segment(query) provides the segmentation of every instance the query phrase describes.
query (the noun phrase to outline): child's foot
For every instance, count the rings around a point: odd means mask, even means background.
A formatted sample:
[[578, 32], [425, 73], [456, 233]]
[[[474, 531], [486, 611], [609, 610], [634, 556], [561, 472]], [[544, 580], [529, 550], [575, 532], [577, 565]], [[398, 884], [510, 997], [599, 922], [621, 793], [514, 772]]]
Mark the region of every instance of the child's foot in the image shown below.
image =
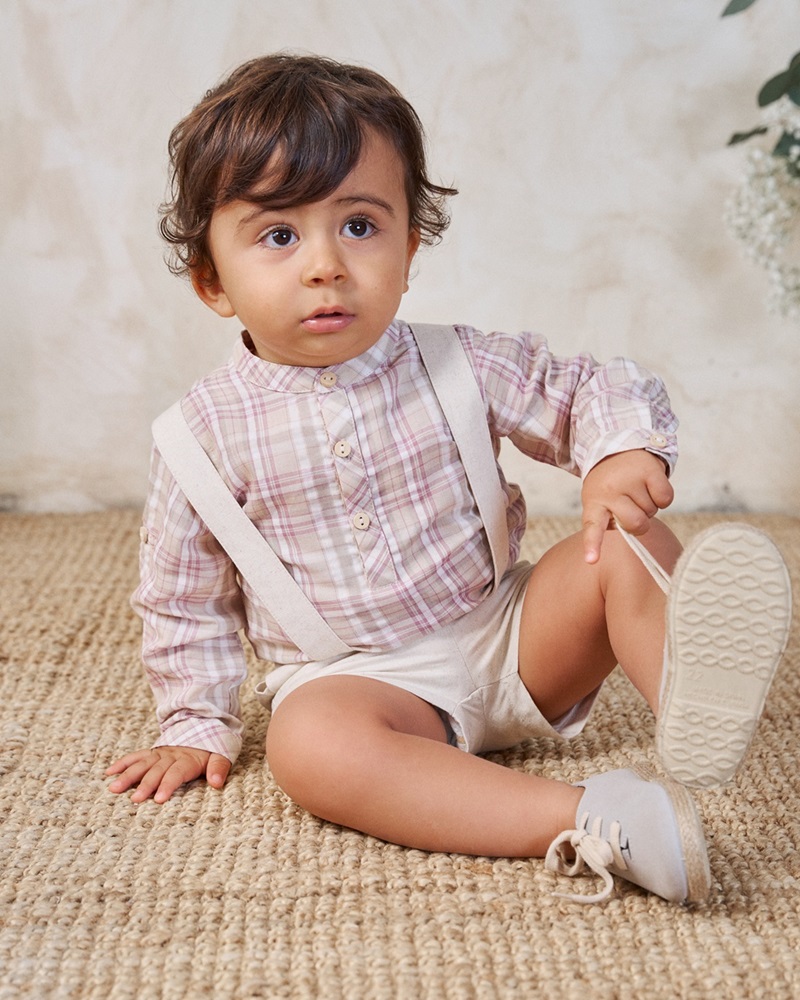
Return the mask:
[[791, 591], [788, 573], [780, 553], [767, 535], [744, 523], [719, 524], [696, 536], [680, 558], [671, 580], [667, 608], [665, 662], [656, 733], [656, 748], [666, 770], [675, 779], [694, 788], [721, 785], [733, 777], [749, 747], [771, 683], [787, 641], [791, 615]]
[[564, 832], [551, 844], [545, 860], [546, 868], [571, 877], [580, 874], [587, 868], [599, 875], [605, 883], [604, 890], [594, 895], [569, 895], [563, 897], [583, 903], [599, 902], [608, 897], [613, 889], [612, 875], [617, 875], [673, 902], [700, 902], [707, 897], [710, 886], [710, 873], [702, 828], [689, 792], [673, 781], [650, 780], [632, 770], [624, 769], [598, 774], [578, 784], [585, 789], [577, 811], [577, 829]]

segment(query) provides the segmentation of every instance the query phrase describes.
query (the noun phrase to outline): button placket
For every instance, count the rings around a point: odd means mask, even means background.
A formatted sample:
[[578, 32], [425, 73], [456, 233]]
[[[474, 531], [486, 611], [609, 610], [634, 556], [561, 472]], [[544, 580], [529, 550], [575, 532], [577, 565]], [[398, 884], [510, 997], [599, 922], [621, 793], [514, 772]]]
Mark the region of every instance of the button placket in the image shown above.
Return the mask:
[[[318, 402], [328, 436], [333, 460], [333, 470], [338, 480], [344, 513], [348, 521], [353, 540], [359, 550], [367, 578], [372, 585], [395, 581], [395, 570], [388, 543], [377, 517], [372, 498], [371, 486], [361, 451], [355, 416], [351, 405], [350, 394], [355, 390], [347, 390], [338, 378], [334, 392], [330, 386], [318, 393]], [[333, 373], [323, 372], [318, 379], [322, 390], [324, 375]]]

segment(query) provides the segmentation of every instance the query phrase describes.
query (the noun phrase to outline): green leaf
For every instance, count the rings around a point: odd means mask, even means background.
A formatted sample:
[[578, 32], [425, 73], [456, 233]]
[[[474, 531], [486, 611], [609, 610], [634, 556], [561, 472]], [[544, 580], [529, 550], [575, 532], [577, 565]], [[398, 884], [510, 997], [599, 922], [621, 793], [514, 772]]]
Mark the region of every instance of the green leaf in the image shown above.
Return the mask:
[[745, 10], [751, 6], [757, 0], [731, 0], [721, 15], [723, 17], [735, 14]]
[[734, 133], [726, 144], [730, 146], [746, 141], [756, 135], [765, 134], [769, 129], [765, 126], [759, 126], [747, 132], [739, 133]]
[[777, 100], [785, 94], [793, 83], [792, 76], [792, 71], [785, 70], [771, 78], [763, 85], [758, 95], [758, 103], [759, 107], [763, 107]]
[[794, 103], [800, 107], [800, 85], [794, 85], [787, 91], [787, 95], [791, 100]]
[[788, 157], [792, 148], [800, 145], [800, 142], [790, 133], [784, 132], [772, 152], [772, 155], [779, 156]]

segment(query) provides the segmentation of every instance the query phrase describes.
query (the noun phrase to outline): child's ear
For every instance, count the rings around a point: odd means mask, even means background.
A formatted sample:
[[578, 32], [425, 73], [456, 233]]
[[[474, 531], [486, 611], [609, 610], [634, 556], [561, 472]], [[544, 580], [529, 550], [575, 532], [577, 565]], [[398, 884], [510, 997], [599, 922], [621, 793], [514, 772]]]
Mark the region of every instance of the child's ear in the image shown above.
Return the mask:
[[408, 283], [411, 264], [421, 242], [421, 235], [418, 229], [411, 229], [409, 233], [407, 248], [407, 254], [405, 272], [405, 276], [406, 290], [408, 290]]
[[192, 268], [190, 275], [192, 285], [197, 295], [206, 305], [223, 318], [231, 318], [235, 316], [235, 312], [227, 296], [215, 271], [211, 273], [208, 269]]

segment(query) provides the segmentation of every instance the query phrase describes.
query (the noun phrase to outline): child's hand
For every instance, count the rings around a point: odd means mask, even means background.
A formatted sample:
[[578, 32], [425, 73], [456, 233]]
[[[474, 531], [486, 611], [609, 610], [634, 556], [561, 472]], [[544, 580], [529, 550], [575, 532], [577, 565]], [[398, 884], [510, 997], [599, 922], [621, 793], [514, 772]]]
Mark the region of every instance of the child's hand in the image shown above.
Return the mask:
[[586, 475], [582, 489], [584, 557], [588, 563], [597, 563], [604, 535], [612, 519], [634, 535], [644, 534], [648, 529], [650, 519], [661, 509], [668, 507], [674, 496], [663, 461], [655, 455], [644, 450], [632, 450], [611, 455], [600, 462]]
[[152, 795], [156, 803], [166, 802], [175, 790], [183, 784], [203, 776], [211, 786], [218, 789], [223, 786], [231, 766], [230, 761], [221, 755], [198, 749], [178, 746], [162, 746], [151, 750], [134, 752], [118, 760], [107, 769], [106, 776], [119, 775], [109, 786], [109, 791], [119, 794], [136, 785], [131, 801], [135, 803], [143, 802]]

